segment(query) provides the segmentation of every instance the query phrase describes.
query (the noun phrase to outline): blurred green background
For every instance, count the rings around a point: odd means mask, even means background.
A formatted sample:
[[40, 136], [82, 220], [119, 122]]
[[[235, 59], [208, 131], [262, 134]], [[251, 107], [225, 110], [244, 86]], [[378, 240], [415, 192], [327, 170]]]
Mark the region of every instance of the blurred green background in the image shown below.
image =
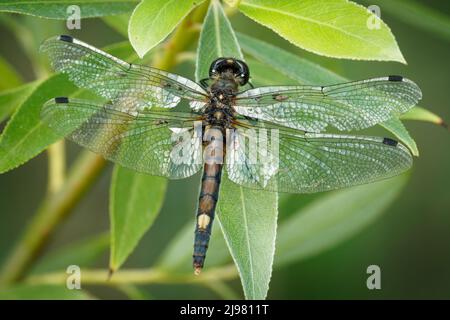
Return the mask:
[[[324, 299], [368, 298], [372, 299], [395, 298], [427, 298], [450, 299], [450, 133], [444, 129], [427, 123], [409, 121], [405, 124], [419, 146], [420, 157], [416, 158], [409, 182], [394, 204], [377, 221], [349, 240], [321, 254], [274, 271], [268, 296], [269, 299]], [[351, 79], [361, 79], [391, 74], [400, 74], [414, 80], [423, 90], [423, 101], [419, 104], [450, 122], [450, 61], [449, 39], [406, 23], [384, 11], [381, 4], [381, 18], [391, 27], [408, 65], [398, 63], [347, 61], [320, 57], [297, 48], [240, 14], [230, 17], [235, 30], [252, 35], [319, 63]], [[0, 263], [4, 260], [9, 250], [19, 236], [44, 196], [47, 177], [47, 161], [45, 153], [13, 171], [0, 175]], [[155, 223], [123, 267], [146, 267], [152, 265], [166, 244], [193, 216], [198, 195], [198, 176], [181, 181], [170, 182], [164, 206]], [[46, 251], [53, 250], [108, 229], [108, 192], [112, 165], [110, 163], [89, 193], [56, 231]], [[45, 39], [56, 34], [65, 33], [65, 22], [2, 13], [0, 24], [1, 44], [0, 55], [17, 68], [25, 81], [34, 80], [31, 64], [22, 47], [8, 27], [8, 19], [32, 30], [33, 37], [25, 40], [35, 51], [38, 59], [38, 46]], [[98, 47], [126, 39], [109, 27], [100, 19], [83, 20], [81, 29], [70, 34]], [[196, 286], [153, 285], [144, 287], [153, 298], [215, 298], [209, 290]], [[366, 267], [372, 264], [380, 265], [382, 274], [382, 290], [368, 290], [366, 286]], [[110, 288], [94, 287], [91, 292], [102, 298], [124, 298], [123, 294]], [[450, 8], [448, 1], [422, 1], [429, 6], [449, 16]], [[194, 67], [192, 63], [182, 63], [176, 71], [193, 79]], [[69, 163], [81, 149], [68, 141]], [[108, 253], [96, 263], [97, 267], [106, 268], [108, 264]], [[296, 202], [308, 201], [312, 196], [297, 195]], [[231, 285], [241, 293], [239, 280], [234, 280]], [[290, 211], [281, 207], [280, 220]], [[6, 123], [0, 123], [1, 130]]]

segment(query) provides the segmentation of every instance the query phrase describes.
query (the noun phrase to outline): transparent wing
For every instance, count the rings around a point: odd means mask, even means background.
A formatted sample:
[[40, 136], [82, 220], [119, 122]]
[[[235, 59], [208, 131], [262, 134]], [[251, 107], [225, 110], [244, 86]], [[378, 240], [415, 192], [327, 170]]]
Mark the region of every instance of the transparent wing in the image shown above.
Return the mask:
[[204, 89], [194, 82], [183, 77], [154, 68], [125, 62], [83, 42], [68, 36], [59, 36], [46, 40], [41, 47], [41, 51], [48, 54], [52, 65], [55, 70], [68, 74], [70, 80], [80, 87], [89, 89], [113, 102], [114, 107], [126, 112], [130, 111], [141, 110], [155, 106], [169, 108], [176, 106], [182, 98], [197, 101], [204, 101], [206, 96]]
[[421, 98], [421, 90], [415, 83], [400, 76], [391, 76], [327, 86], [284, 86], [262, 87], [248, 90], [241, 93], [237, 96], [235, 109], [239, 114], [283, 125], [288, 127], [311, 132], [323, 132], [328, 124], [342, 131], [357, 130], [369, 127], [404, 113], [413, 107]]
[[143, 112], [133, 115], [116, 110], [112, 105], [102, 105], [76, 99], [56, 98], [47, 102], [43, 107], [41, 113], [42, 120], [58, 133], [120, 165], [144, 173], [176, 179], [191, 176], [201, 169], [201, 129], [198, 137], [198, 130], [194, 130], [195, 116], [188, 113], [166, 112]]
[[266, 129], [258, 132], [241, 128], [227, 133], [227, 152], [226, 165], [228, 176], [232, 181], [245, 187], [292, 193], [310, 193], [336, 189], [367, 183], [397, 175], [408, 169], [412, 164], [412, 156], [406, 147], [396, 141], [388, 138], [312, 133], [300, 134], [291, 132], [287, 130], [278, 131], [274, 130], [267, 130], [267, 135], [261, 133]]

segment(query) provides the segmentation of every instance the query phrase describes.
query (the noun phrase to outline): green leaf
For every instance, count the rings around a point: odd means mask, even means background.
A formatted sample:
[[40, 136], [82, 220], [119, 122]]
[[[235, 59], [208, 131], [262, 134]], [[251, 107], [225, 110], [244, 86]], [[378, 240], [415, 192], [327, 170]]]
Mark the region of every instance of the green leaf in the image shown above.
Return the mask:
[[417, 106], [413, 108], [408, 112], [402, 115], [401, 115], [400, 119], [405, 120], [409, 120], [424, 121], [433, 123], [444, 127], [448, 127], [448, 126], [444, 121], [442, 118], [428, 110]]
[[273, 45], [255, 38], [237, 32], [237, 37], [241, 46], [244, 51], [263, 63], [272, 67], [276, 70], [283, 73], [290, 78], [302, 84], [319, 84], [323, 85], [332, 84], [348, 81], [347, 79], [319, 65]]
[[152, 48], [161, 42], [184, 18], [191, 10], [204, 0], [185, 0], [181, 1], [177, 0], [144, 0], [134, 9], [129, 22], [128, 33], [131, 44], [141, 58]]
[[286, 219], [280, 224], [278, 232], [277, 252], [274, 266], [278, 267], [313, 256], [333, 247], [355, 235], [379, 217], [394, 201], [407, 182], [409, 176], [404, 174], [398, 177], [369, 184], [336, 191], [330, 192], [319, 198]]
[[0, 56], [0, 90], [3, 90], [13, 88], [18, 86], [23, 83], [22, 82], [21, 77], [16, 71], [4, 58]]
[[[262, 41], [243, 34], [238, 34], [238, 38], [242, 44], [244, 50], [268, 66], [272, 67], [294, 80], [298, 81], [299, 83], [317, 85], [330, 84], [351, 81], [305, 59], [299, 57], [284, 50]], [[418, 155], [417, 147], [415, 142], [401, 122], [393, 123], [396, 120], [392, 120], [392, 123], [387, 122], [380, 125], [388, 130], [401, 140], [412, 151], [414, 155]]]
[[407, 130], [401, 121], [397, 118], [392, 118], [382, 123], [380, 123], [381, 126], [388, 130], [392, 133], [401, 141], [408, 147], [414, 156], [419, 156], [419, 152], [416, 144], [413, 138], [412, 138]]
[[0, 288], [0, 300], [84, 300], [91, 299], [94, 298], [84, 291], [80, 290], [70, 290], [64, 285], [18, 285], [16, 286], [6, 287]]
[[227, 179], [223, 179], [218, 206], [218, 216], [224, 236], [239, 272], [246, 299], [265, 299], [269, 286], [275, 249], [276, 230], [277, 226], [278, 204], [277, 193], [246, 189], [233, 183]]
[[276, 84], [293, 84], [291, 85], [298, 84], [294, 81], [266, 64], [262, 63], [255, 59], [247, 57], [246, 61], [251, 71], [251, 83], [255, 86], [270, 86]]
[[166, 179], [159, 177], [155, 177], [139, 173], [116, 165], [114, 171], [111, 185], [110, 198], [111, 247], [110, 268], [113, 271], [117, 270], [124, 262], [134, 249], [145, 232], [151, 227], [161, 208], [164, 198], [167, 183]]
[[200, 34], [197, 53], [195, 79], [198, 81], [208, 76], [209, 67], [213, 60], [219, 57], [233, 57], [239, 59], [244, 59], [240, 47], [233, 29], [228, 19], [225, 14], [221, 4], [216, 0], [212, 0], [207, 11]]
[[37, 81], [22, 85], [22, 86], [0, 92], [0, 123], [9, 116], [30, 94], [35, 88], [38, 84]]
[[[224, 174], [219, 199], [217, 206], [218, 210], [217, 218], [219, 222], [227, 244], [239, 272], [245, 295], [247, 299], [263, 299], [267, 296], [272, 269], [278, 210], [278, 193], [269, 193], [245, 189], [229, 181]], [[214, 0], [210, 4], [199, 39], [199, 48], [197, 53], [196, 74], [197, 80], [208, 75], [207, 69], [214, 58], [228, 56], [243, 59], [240, 48], [233, 30], [219, 2]]]
[[213, 60], [220, 57], [234, 57], [240, 59], [244, 59], [235, 35], [232, 29], [231, 25], [226, 16], [221, 5], [218, 1], [213, 0], [210, 5], [204, 21], [200, 36], [197, 55], [195, 76], [198, 81], [204, 78], [208, 78], [209, 67]]
[[129, 12], [136, 6], [139, 1], [137, 0], [98, 0], [94, 1], [78, 0], [61, 0], [57, 1], [53, 0], [30, 0], [26, 1], [14, 0], [0, 0], [0, 12], [11, 12], [36, 16], [45, 18], [56, 19], [67, 19], [72, 13], [72, 11], [67, 12], [70, 6], [75, 5], [80, 8], [81, 18], [98, 17], [103, 16], [114, 15]]
[[369, 5], [375, 4], [382, 8], [382, 14], [386, 13], [395, 17], [404, 22], [409, 24], [415, 28], [420, 28], [442, 37], [443, 39], [450, 40], [450, 19], [448, 15], [443, 12], [440, 12], [425, 4], [423, 4], [413, 0], [398, 0], [394, 1], [390, 0], [386, 0], [368, 1], [363, 1]]
[[49, 145], [57, 141], [60, 137], [44, 124], [40, 119], [41, 106], [47, 101], [56, 96], [68, 96], [76, 90], [76, 87], [68, 81], [65, 75], [56, 75], [49, 78], [37, 86], [31, 94], [21, 105], [13, 115], [7, 125], [0, 137], [0, 173], [10, 170], [24, 163], [38, 154], [42, 151]]
[[[307, 0], [298, 1], [284, 0], [275, 1], [267, 0], [242, 0], [239, 5], [239, 10], [252, 19], [276, 32], [281, 36], [299, 47], [317, 54], [331, 57], [364, 60], [374, 60], [395, 61], [406, 63], [394, 37], [387, 25], [364, 7], [346, 0], [331, 0], [327, 1]], [[379, 24], [379, 29], [370, 29], [367, 22], [374, 18]]]
[[76, 265], [81, 268], [86, 267], [90, 267], [99, 257], [105, 253], [109, 246], [109, 234], [105, 233], [106, 234], [97, 235], [63, 247], [62, 248], [43, 257], [35, 264], [31, 271], [32, 274], [44, 273], [52, 271], [65, 271], [69, 265]]

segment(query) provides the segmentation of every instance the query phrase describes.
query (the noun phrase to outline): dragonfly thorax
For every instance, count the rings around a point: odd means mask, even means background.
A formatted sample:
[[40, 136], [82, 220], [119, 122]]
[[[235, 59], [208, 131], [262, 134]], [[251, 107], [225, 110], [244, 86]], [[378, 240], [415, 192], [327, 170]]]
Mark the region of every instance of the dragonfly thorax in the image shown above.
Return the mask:
[[217, 77], [212, 78], [213, 81], [210, 86], [209, 90], [212, 96], [219, 101], [226, 103], [228, 98], [229, 100], [236, 95], [240, 84], [232, 72], [225, 71]]
[[236, 79], [234, 73], [228, 70], [225, 70], [211, 80], [213, 80], [208, 90], [210, 95], [209, 103], [205, 109], [204, 113], [207, 124], [217, 126], [224, 128], [230, 128], [235, 113], [233, 107], [234, 101], [239, 87], [239, 83]]
[[216, 126], [220, 127], [224, 129], [231, 128], [232, 121], [234, 118], [234, 112], [232, 108], [229, 104], [225, 104], [218, 102], [213, 101], [205, 108], [204, 113], [207, 126], [208, 125]]

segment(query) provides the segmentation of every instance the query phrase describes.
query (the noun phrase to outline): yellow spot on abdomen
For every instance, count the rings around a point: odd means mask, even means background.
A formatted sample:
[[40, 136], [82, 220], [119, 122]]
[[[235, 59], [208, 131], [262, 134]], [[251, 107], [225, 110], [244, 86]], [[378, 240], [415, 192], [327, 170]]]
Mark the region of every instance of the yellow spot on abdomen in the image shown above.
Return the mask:
[[198, 216], [198, 227], [201, 229], [206, 229], [210, 222], [210, 217], [206, 214], [202, 214]]

